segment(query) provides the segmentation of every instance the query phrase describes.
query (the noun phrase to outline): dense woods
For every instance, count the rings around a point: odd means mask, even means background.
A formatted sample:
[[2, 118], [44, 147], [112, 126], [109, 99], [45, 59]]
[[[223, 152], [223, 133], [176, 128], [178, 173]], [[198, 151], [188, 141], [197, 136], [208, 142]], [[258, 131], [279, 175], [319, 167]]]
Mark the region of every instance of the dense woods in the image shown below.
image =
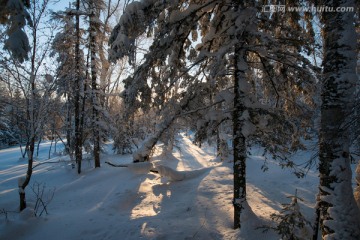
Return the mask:
[[[319, 173], [319, 190], [313, 210], [315, 218], [310, 224], [314, 239], [321, 235], [323, 239], [360, 239], [360, 167], [357, 167], [356, 188], [352, 182], [352, 164], [357, 164], [360, 154], [359, 102], [359, 4], [356, 0], [318, 1], [286, 1], [285, 11], [266, 11], [266, 6], [278, 6], [271, 1], [208, 0], [174, 1], [152, 0], [131, 1], [127, 0], [79, 0], [55, 4], [50, 0], [0, 0], [0, 148], [19, 147], [28, 168], [18, 180], [20, 212], [27, 208], [26, 194], [33, 175], [34, 161], [42, 141], [61, 142], [65, 147], [62, 155], [67, 156], [75, 171], [81, 176], [85, 154], [91, 157], [94, 168], [101, 168], [105, 163], [102, 158], [105, 144], [111, 142], [114, 154], [131, 155], [133, 164], [151, 162], [156, 146], [160, 144], [163, 151], [169, 153], [176, 150], [178, 133], [191, 134], [193, 144], [214, 146], [220, 162], [232, 161], [233, 179], [233, 228], [242, 230], [251, 211], [247, 194], [247, 166], [253, 147], [260, 148], [265, 160], [261, 168], [266, 172], [268, 159], [302, 179], [312, 167]], [[274, 219], [286, 221], [284, 227], [273, 228], [285, 239], [306, 239], [289, 227], [292, 223], [302, 230], [306, 221], [287, 220], [284, 215], [294, 214], [299, 200], [296, 193], [282, 215], [274, 215]], [[288, 7], [312, 6], [315, 4], [348, 11], [289, 11]], [[295, 157], [296, 153], [315, 149], [317, 153], [300, 163]], [[151, 171], [164, 176], [175, 176], [171, 169], [160, 167]]]

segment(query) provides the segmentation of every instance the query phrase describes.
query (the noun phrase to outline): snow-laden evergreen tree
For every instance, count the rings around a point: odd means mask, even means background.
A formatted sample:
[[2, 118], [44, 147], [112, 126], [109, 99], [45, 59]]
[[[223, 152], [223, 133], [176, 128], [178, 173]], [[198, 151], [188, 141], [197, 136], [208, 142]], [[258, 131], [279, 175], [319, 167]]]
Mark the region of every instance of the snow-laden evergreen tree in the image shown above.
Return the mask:
[[281, 237], [281, 239], [292, 240], [303, 240], [310, 239], [311, 227], [311, 223], [306, 219], [302, 213], [300, 208], [299, 201], [303, 202], [304, 200], [297, 195], [297, 189], [295, 195], [287, 197], [291, 199], [291, 203], [282, 204], [282, 208], [280, 213], [271, 214], [271, 219], [275, 221], [278, 224], [274, 227], [265, 227], [266, 229], [269, 228], [277, 232]]
[[74, 82], [75, 82], [74, 110], [75, 110], [74, 115], [75, 141], [74, 145], [75, 151], [75, 157], [77, 165], [77, 170], [80, 175], [81, 172], [83, 143], [84, 109], [85, 108], [84, 101], [85, 97], [84, 84], [84, 78], [82, 77], [82, 73], [83, 69], [81, 68], [82, 64], [81, 59], [81, 51], [80, 46], [81, 42], [80, 21], [80, 0], [76, 0], [74, 6], [75, 4], [75, 53], [74, 57], [75, 63], [75, 77]]
[[[123, 94], [126, 104], [133, 106], [137, 103], [143, 105], [154, 104], [156, 98], [165, 92], [174, 89], [175, 83], [179, 84], [181, 90], [168, 105], [173, 111], [163, 111], [163, 120], [158, 126], [158, 131], [133, 156], [138, 161], [147, 160], [151, 149], [155, 144], [159, 136], [179, 117], [202, 112], [202, 116], [207, 115], [211, 119], [212, 105], [221, 103], [232, 107], [223, 109], [232, 120], [234, 145], [234, 187], [235, 229], [240, 227], [242, 206], [246, 198], [246, 171], [247, 145], [252, 142], [260, 143], [272, 154], [281, 158], [283, 166], [295, 166], [288, 158], [290, 152], [302, 147], [300, 138], [306, 135], [307, 128], [311, 122], [311, 111], [314, 74], [311, 69], [311, 64], [301, 53], [307, 51], [306, 36], [298, 21], [299, 15], [293, 14], [259, 14], [262, 6], [250, 1], [150, 1], [145, 0], [129, 4], [110, 38], [111, 49], [110, 58], [115, 59], [128, 57], [131, 64], [135, 57], [135, 39], [146, 32], [154, 37], [148, 54], [145, 54], [143, 63], [135, 69], [135, 73], [125, 80], [125, 90]], [[210, 101], [211, 90], [218, 79], [229, 79], [234, 90], [224, 88], [213, 94], [215, 101]], [[196, 105], [195, 102], [207, 102], [206, 106]], [[159, 76], [160, 71], [167, 73]]]
[[1, 148], [8, 145], [9, 141], [8, 139], [11, 139], [11, 135], [13, 135], [11, 132], [10, 121], [10, 117], [8, 113], [9, 105], [9, 103], [6, 103], [6, 98], [8, 98], [6, 89], [5, 85], [1, 77], [0, 79], [0, 148]]
[[110, 71], [110, 63], [107, 57], [107, 53], [105, 48], [105, 44], [109, 36], [110, 21], [119, 6], [120, 1], [119, 0], [114, 3], [110, 1], [99, 1], [87, 0], [83, 2], [86, 4], [85, 8], [87, 13], [89, 14], [88, 19], [89, 28], [88, 33], [89, 37], [90, 67], [91, 90], [92, 120], [92, 130], [93, 154], [95, 162], [95, 167], [100, 167], [100, 158], [101, 140], [107, 138], [106, 134], [110, 129], [107, 125], [112, 125], [108, 115], [106, 102], [107, 96], [107, 89], [111, 83], [112, 75]]
[[92, 114], [92, 121], [93, 143], [93, 154], [95, 163], [95, 167], [100, 167], [100, 146], [101, 142], [100, 137], [100, 124], [99, 126], [100, 119], [99, 115], [101, 105], [100, 104], [98, 81], [98, 62], [99, 40], [98, 36], [101, 32], [101, 28], [100, 13], [104, 6], [104, 2], [100, 1], [88, 0], [89, 23], [89, 49], [90, 53], [91, 85], [91, 92]]
[[4, 49], [9, 51], [15, 59], [21, 62], [28, 59], [28, 53], [30, 49], [29, 41], [27, 35], [24, 30], [26, 24], [32, 25], [31, 18], [27, 10], [30, 6], [30, 0], [4, 0], [0, 2], [0, 24], [7, 24], [6, 35], [7, 33], [8, 37], [5, 42]]
[[[356, 72], [357, 55], [356, 50], [356, 35], [354, 27], [354, 16], [355, 12], [325, 12], [322, 14], [324, 45], [321, 116], [320, 139], [320, 148], [319, 155], [320, 163], [319, 167], [320, 175], [320, 200], [319, 204], [321, 217], [320, 223], [323, 239], [360, 239], [360, 215], [359, 210], [355, 202], [352, 187], [352, 180], [350, 164], [350, 138], [349, 117], [354, 108], [355, 86], [358, 79]], [[324, 1], [325, 6], [340, 7], [353, 7], [355, 10], [355, 1], [351, 0], [347, 1], [343, 0], [337, 1]]]
[[1, 130], [1, 142], [3, 142], [5, 146], [19, 144], [21, 152], [22, 158], [25, 158], [26, 154], [26, 151], [23, 147], [23, 145], [29, 137], [28, 132], [26, 129], [27, 124], [26, 109], [26, 100], [22, 94], [19, 88], [14, 88], [13, 85], [14, 79], [12, 79], [8, 71], [1, 68], [4, 71], [0, 74], [1, 94], [0, 102], [2, 114], [1, 112], [2, 119]]
[[75, 24], [72, 16], [54, 13], [53, 18], [61, 23], [62, 29], [56, 34], [52, 44], [52, 55], [56, 57], [58, 64], [56, 72], [58, 77], [56, 83], [57, 94], [65, 99], [65, 103], [62, 110], [63, 114], [64, 129], [66, 136], [66, 151], [73, 160], [74, 146], [74, 106], [75, 86], [74, 80], [76, 75], [75, 70], [75, 47]]
[[[66, 112], [64, 122], [66, 122], [67, 148], [71, 156], [75, 153], [75, 158], [78, 165], [78, 172], [81, 172], [82, 149], [93, 153], [96, 168], [100, 166], [100, 157], [101, 141], [107, 139], [112, 124], [108, 111], [109, 96], [117, 84], [113, 84], [114, 72], [114, 67], [109, 64], [104, 44], [108, 37], [111, 21], [111, 19], [119, 8], [119, 1], [111, 2], [83, 0], [81, 1], [75, 1], [70, 8], [53, 14], [54, 19], [60, 20], [61, 25], [63, 25], [62, 30], [56, 35], [53, 45], [53, 54], [57, 56], [59, 64], [57, 71], [59, 75], [58, 85], [58, 93], [64, 96], [67, 99], [64, 112]], [[86, 52], [88, 57], [83, 57]]]

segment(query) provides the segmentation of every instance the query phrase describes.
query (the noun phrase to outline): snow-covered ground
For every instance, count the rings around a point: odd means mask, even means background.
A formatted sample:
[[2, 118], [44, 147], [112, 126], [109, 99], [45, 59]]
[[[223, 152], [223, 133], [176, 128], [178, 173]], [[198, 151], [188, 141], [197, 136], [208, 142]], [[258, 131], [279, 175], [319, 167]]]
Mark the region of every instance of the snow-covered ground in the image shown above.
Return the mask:
[[[20, 214], [16, 213], [18, 206], [17, 178], [26, 173], [26, 162], [19, 160], [20, 154], [18, 147], [0, 150], [0, 211], [7, 211], [7, 219], [4, 213], [0, 215], [0, 239], [52, 239], [77, 239], [205, 239], [280, 239], [274, 232], [264, 233], [255, 227], [270, 223], [270, 214], [279, 211], [282, 203], [289, 203], [287, 196], [292, 195], [298, 190], [298, 195], [305, 200], [300, 207], [308, 220], [312, 220], [318, 181], [316, 172], [310, 171], [305, 178], [299, 179], [288, 171], [279, 167], [273, 162], [269, 161], [269, 171], [262, 172], [263, 159], [260, 151], [252, 150], [252, 155], [248, 162], [247, 183], [248, 202], [255, 215], [250, 216], [244, 223], [241, 232], [232, 229], [233, 221], [232, 192], [232, 164], [227, 161], [222, 163], [214, 155], [214, 148], [207, 146], [200, 149], [182, 134], [179, 138], [179, 148], [171, 154], [161, 153], [159, 146], [152, 160], [155, 165], [164, 165], [180, 171], [186, 171], [186, 178], [181, 181], [171, 181], [154, 173], [141, 174], [128, 168], [112, 167], [103, 162], [108, 161], [118, 164], [129, 164], [132, 160], [130, 155], [122, 156], [112, 154], [110, 144], [107, 152], [102, 155], [102, 168], [93, 169], [93, 161], [84, 161], [81, 176], [66, 162], [43, 164], [36, 167], [27, 192], [28, 209]], [[45, 201], [48, 193], [55, 189], [53, 200], [47, 207], [48, 213], [38, 217], [33, 216], [31, 209], [35, 201], [34, 195], [30, 188], [35, 183], [45, 184]], [[38, 161], [34, 165], [48, 160], [49, 142], [41, 145]], [[49, 161], [67, 160], [59, 155]]]

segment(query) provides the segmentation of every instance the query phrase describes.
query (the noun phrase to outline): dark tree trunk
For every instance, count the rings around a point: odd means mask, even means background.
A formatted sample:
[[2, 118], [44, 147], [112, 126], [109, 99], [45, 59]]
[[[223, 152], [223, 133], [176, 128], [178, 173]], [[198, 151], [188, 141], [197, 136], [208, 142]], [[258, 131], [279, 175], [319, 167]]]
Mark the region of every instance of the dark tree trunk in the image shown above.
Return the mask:
[[[75, 56], [76, 74], [75, 95], [74, 99], [75, 115], [75, 157], [77, 165], [77, 169], [79, 174], [81, 173], [82, 153], [82, 128], [80, 122], [81, 124], [80, 118], [81, 120], [81, 101], [80, 97], [81, 93], [81, 85], [82, 85], [80, 65], [80, 18], [79, 14], [76, 14], [76, 31]], [[80, 7], [80, 0], [76, 0], [76, 10], [79, 11]]]
[[100, 135], [98, 121], [99, 123], [99, 112], [98, 108], [100, 107], [99, 102], [98, 94], [97, 73], [96, 61], [97, 45], [96, 37], [97, 33], [97, 29], [99, 28], [99, 24], [96, 21], [96, 12], [97, 12], [95, 4], [93, 1], [90, 1], [90, 9], [91, 13], [90, 18], [90, 41], [91, 63], [91, 77], [92, 95], [91, 93], [92, 101], [92, 108], [93, 114], [92, 118], [93, 136], [94, 147], [93, 152], [95, 164], [95, 168], [100, 166]]
[[[52, 158], [51, 157], [51, 152], [54, 140], [54, 134], [52, 131], [51, 142], [48, 154], [48, 159]], [[55, 146], [55, 153], [56, 151], [56, 144]]]
[[[315, 218], [313, 228], [313, 236], [312, 240], [316, 240], [318, 239], [318, 235], [320, 220], [320, 208], [318, 204], [316, 204], [315, 211]], [[319, 202], [320, 198], [319, 194], [317, 197], [317, 203]]]
[[235, 66], [234, 85], [234, 101], [233, 124], [233, 153], [234, 161], [233, 165], [234, 177], [234, 197], [233, 201], [234, 207], [234, 230], [241, 227], [240, 217], [243, 209], [243, 204], [246, 200], [246, 140], [242, 132], [243, 127], [244, 123], [241, 117], [245, 110], [244, 101], [245, 94], [242, 90], [241, 84], [245, 83], [245, 76], [244, 69], [240, 69], [239, 66], [240, 61], [245, 61], [245, 55], [244, 51], [240, 49], [237, 45], [235, 48], [234, 68]]
[[73, 145], [71, 137], [71, 134], [73, 130], [71, 122], [72, 108], [69, 106], [71, 105], [70, 103], [72, 100], [69, 95], [71, 94], [68, 94], [67, 104], [67, 108], [66, 125], [66, 144], [65, 146], [67, 154], [69, 154], [70, 157], [72, 161], [73, 159]]
[[37, 148], [36, 155], [38, 157], [39, 152], [39, 148], [42, 140], [42, 135], [41, 137], [40, 135], [39, 140], [37, 144]]
[[35, 137], [32, 137], [30, 140], [28, 155], [28, 166], [25, 178], [23, 181], [19, 182], [19, 188], [20, 206], [20, 211], [24, 210], [26, 207], [27, 206], [26, 201], [25, 190], [30, 181], [32, 175], [33, 159], [35, 147]]
[[19, 193], [20, 199], [20, 211], [24, 210], [27, 206], [26, 201], [25, 191], [23, 190], [24, 191]]
[[[35, 140], [38, 129], [35, 128], [36, 117], [35, 110], [35, 101], [37, 97], [36, 94], [36, 86], [35, 82], [36, 78], [36, 71], [35, 66], [36, 62], [37, 42], [37, 31], [36, 27], [32, 27], [32, 32], [33, 44], [32, 49], [31, 62], [30, 85], [30, 94], [27, 100], [27, 123], [29, 134], [29, 138], [27, 143], [27, 147], [28, 163], [27, 170], [25, 178], [18, 179], [19, 194], [20, 200], [20, 212], [26, 208], [26, 196], [25, 190], [29, 183], [32, 175], [33, 160], [35, 148]], [[34, 19], [39, 16], [35, 16], [37, 6], [33, 6], [32, 16], [30, 16]]]
[[220, 148], [220, 143], [221, 145], [220, 140], [220, 127], [218, 127], [216, 131], [216, 146], [217, 156], [220, 156], [221, 155]]

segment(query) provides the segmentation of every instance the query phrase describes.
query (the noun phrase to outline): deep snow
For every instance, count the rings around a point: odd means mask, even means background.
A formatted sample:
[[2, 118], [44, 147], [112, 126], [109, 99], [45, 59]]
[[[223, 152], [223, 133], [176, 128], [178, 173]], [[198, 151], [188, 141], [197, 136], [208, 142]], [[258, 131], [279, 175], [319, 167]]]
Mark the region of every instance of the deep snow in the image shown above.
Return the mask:
[[[264, 233], [256, 227], [271, 223], [270, 214], [279, 211], [282, 203], [289, 203], [287, 196], [293, 195], [298, 188], [298, 195], [305, 200], [300, 206], [307, 219], [312, 221], [318, 182], [317, 173], [311, 170], [304, 179], [299, 179], [287, 170], [279, 168], [274, 161], [269, 161], [269, 170], [262, 173], [261, 166], [264, 161], [260, 150], [252, 149], [252, 155], [248, 161], [247, 177], [248, 183], [247, 191], [249, 204], [254, 214], [247, 216], [241, 232], [232, 229], [232, 165], [229, 161], [221, 162], [214, 156], [215, 148], [206, 146], [201, 149], [196, 146], [184, 135], [179, 135], [179, 148], [170, 153], [162, 153], [159, 145], [152, 159], [153, 165], [163, 165], [184, 173], [186, 177], [181, 181], [172, 181], [155, 173], [142, 173], [126, 168], [111, 167], [103, 162], [108, 161], [119, 164], [130, 164], [132, 160], [130, 155], [121, 156], [112, 154], [110, 143], [102, 156], [102, 167], [94, 170], [92, 160], [84, 161], [82, 174], [78, 175], [68, 162], [43, 164], [36, 167], [30, 185], [31, 186], [36, 182], [46, 184], [46, 190], [56, 189], [53, 200], [47, 207], [49, 214], [34, 218], [31, 208], [35, 200], [30, 187], [26, 189], [29, 208], [20, 214], [16, 213], [18, 206], [17, 178], [26, 172], [26, 162], [19, 160], [20, 154], [18, 148], [0, 150], [0, 209], [8, 211], [7, 220], [4, 213], [0, 215], [0, 239], [49, 239], [53, 240], [60, 239], [206, 239], [280, 239], [274, 232]], [[63, 155], [47, 160], [49, 143], [43, 143], [36, 164], [46, 161], [69, 160]], [[299, 158], [307, 159], [311, 153], [303, 153]]]

